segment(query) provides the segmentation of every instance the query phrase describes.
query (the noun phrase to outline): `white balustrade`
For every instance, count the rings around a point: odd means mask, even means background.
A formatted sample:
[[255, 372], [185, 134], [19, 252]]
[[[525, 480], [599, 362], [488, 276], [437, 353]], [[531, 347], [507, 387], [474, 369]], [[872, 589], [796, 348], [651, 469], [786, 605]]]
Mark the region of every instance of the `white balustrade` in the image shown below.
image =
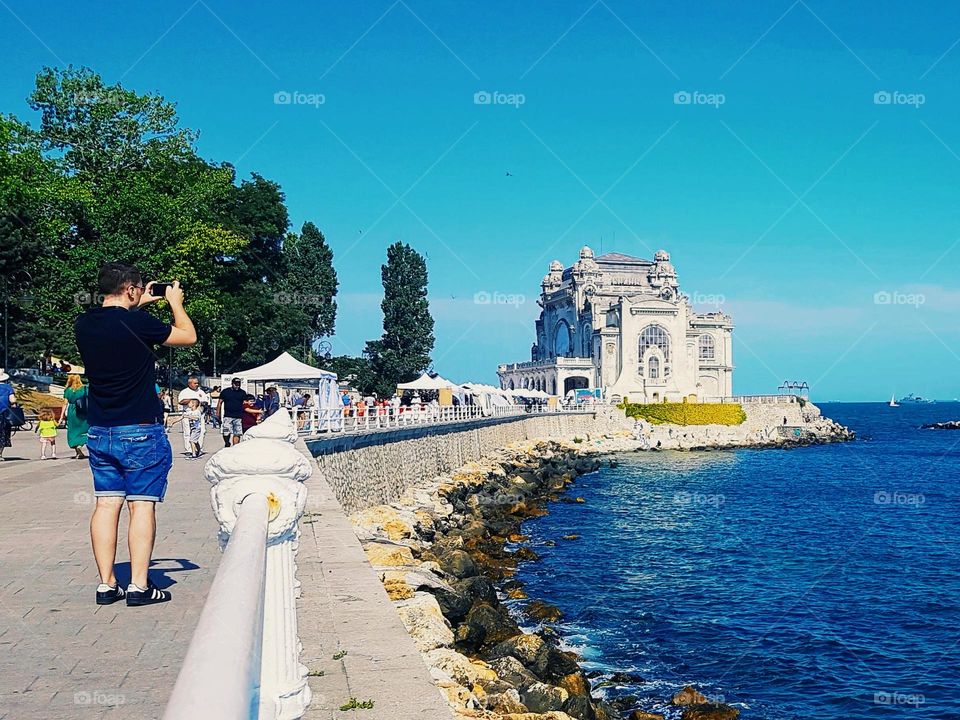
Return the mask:
[[250, 719], [291, 720], [302, 717], [310, 700], [306, 669], [299, 661], [300, 644], [297, 633], [296, 596], [299, 587], [295, 577], [298, 524], [306, 503], [305, 481], [312, 475], [312, 463], [292, 446], [297, 440], [297, 428], [283, 409], [244, 434], [241, 444], [218, 451], [205, 466], [205, 476], [211, 484], [213, 511], [220, 525], [220, 543], [224, 554], [165, 712], [163, 720], [246, 720]]

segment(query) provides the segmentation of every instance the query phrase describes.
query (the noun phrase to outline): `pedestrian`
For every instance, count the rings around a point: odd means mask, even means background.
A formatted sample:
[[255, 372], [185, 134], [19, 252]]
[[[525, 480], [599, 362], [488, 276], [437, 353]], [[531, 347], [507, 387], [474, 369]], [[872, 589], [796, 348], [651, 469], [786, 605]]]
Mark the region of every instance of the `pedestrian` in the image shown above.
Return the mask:
[[275, 386], [266, 388], [263, 400], [263, 414], [261, 420], [268, 418], [279, 410], [280, 406], [280, 400], [278, 390]]
[[199, 401], [196, 399], [190, 399], [184, 412], [183, 423], [187, 425], [187, 432], [192, 450], [192, 460], [201, 457], [201, 440], [202, 434], [203, 416]]
[[218, 411], [224, 443], [225, 447], [238, 443], [244, 431], [243, 422], [244, 414], [244, 402], [253, 397], [241, 388], [241, 378], [235, 376], [231, 382], [231, 386], [221, 391], [218, 406]]
[[243, 433], [255, 426], [260, 422], [260, 418], [263, 412], [262, 407], [262, 399], [256, 398], [251, 395], [243, 403], [243, 415], [241, 420], [242, 430]]
[[[75, 321], [76, 340], [89, 381], [88, 436], [87, 447], [97, 500], [90, 525], [92, 546], [101, 579], [95, 595], [98, 606], [126, 599], [127, 606], [140, 606], [169, 601], [172, 593], [157, 588], [147, 575], [156, 536], [156, 503], [164, 501], [173, 454], [162, 424], [163, 408], [155, 388], [156, 346], [184, 347], [196, 344], [196, 331], [184, 307], [184, 294], [177, 280], [163, 287], [162, 297], [152, 295], [153, 282], [145, 284], [136, 266], [111, 261], [102, 267], [98, 276], [98, 291], [103, 297], [102, 305], [91, 307]], [[114, 570], [119, 519], [125, 499], [129, 510], [128, 539], [131, 576], [126, 591], [118, 584]], [[172, 311], [173, 325], [165, 323], [141, 308], [164, 298]]]
[[3, 455], [4, 449], [11, 446], [12, 425], [9, 414], [13, 410], [18, 410], [17, 402], [13, 386], [7, 382], [10, 378], [9, 374], [2, 368], [0, 368], [0, 462], [4, 461]]
[[[190, 401], [196, 399], [201, 407], [201, 413], [203, 413], [203, 406], [209, 407], [210, 403], [210, 399], [208, 394], [200, 388], [198, 378], [192, 375], [187, 382], [187, 387], [180, 391], [177, 398], [178, 409], [184, 412], [187, 408]], [[193, 455], [193, 450], [192, 443], [189, 437], [189, 422], [182, 422], [183, 439], [184, 447], [184, 454]], [[202, 455], [202, 449], [205, 433], [205, 423], [200, 422], [200, 437], [199, 442]]]
[[221, 386], [218, 385], [213, 387], [209, 395], [210, 399], [209, 416], [211, 424], [215, 429], [220, 428], [219, 407], [220, 402]]
[[87, 410], [89, 405], [88, 390], [83, 384], [79, 374], [69, 374], [63, 396], [66, 402], [67, 434], [67, 443], [70, 448], [75, 450], [75, 459], [84, 459], [83, 447], [87, 444], [89, 427], [87, 415]]
[[54, 418], [54, 414], [50, 409], [44, 408], [38, 414], [38, 422], [35, 431], [39, 436], [41, 451], [40, 460], [48, 459], [46, 453], [47, 448], [50, 448], [52, 454], [50, 459], [56, 459], [56, 448], [57, 422]]

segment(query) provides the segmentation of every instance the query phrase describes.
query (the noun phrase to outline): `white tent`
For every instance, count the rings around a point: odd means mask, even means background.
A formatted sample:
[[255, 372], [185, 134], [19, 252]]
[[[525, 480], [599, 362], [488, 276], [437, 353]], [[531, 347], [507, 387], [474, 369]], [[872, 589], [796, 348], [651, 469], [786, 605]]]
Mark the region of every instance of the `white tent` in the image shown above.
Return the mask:
[[453, 383], [439, 376], [439, 375], [432, 379], [426, 372], [416, 379], [417, 380], [397, 385], [398, 389], [402, 391], [436, 391], [442, 389], [452, 389], [456, 387]]
[[299, 361], [288, 353], [286, 351], [273, 360], [261, 366], [244, 371], [234, 373], [232, 377], [239, 377], [249, 381], [262, 382], [267, 381], [331, 379], [335, 381], [338, 377], [334, 373], [310, 366]]
[[342, 422], [342, 406], [338, 389], [338, 379], [335, 373], [316, 368], [301, 362], [285, 351], [273, 360], [263, 365], [222, 377], [225, 382], [235, 377], [250, 382], [265, 384], [269, 382], [284, 383], [295, 383], [302, 386], [312, 386], [316, 382], [317, 390], [315, 409], [317, 414], [312, 425], [313, 431], [336, 429]]

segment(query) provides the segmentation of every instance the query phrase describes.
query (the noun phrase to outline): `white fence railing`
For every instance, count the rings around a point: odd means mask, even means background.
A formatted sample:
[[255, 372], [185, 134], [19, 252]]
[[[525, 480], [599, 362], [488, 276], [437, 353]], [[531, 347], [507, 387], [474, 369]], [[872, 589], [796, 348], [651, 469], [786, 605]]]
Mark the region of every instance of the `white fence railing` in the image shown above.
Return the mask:
[[163, 717], [167, 720], [251, 720], [294, 720], [303, 716], [311, 697], [306, 668], [299, 661], [296, 606], [297, 589], [295, 557], [298, 521], [306, 504], [305, 482], [312, 473], [312, 464], [292, 446], [298, 438], [289, 414], [282, 410], [246, 433], [242, 443], [217, 452], [208, 463], [204, 474], [212, 484], [213, 511], [220, 524], [220, 542], [224, 553]]
[[454, 423], [493, 417], [518, 417], [535, 414], [566, 412], [566, 408], [552, 409], [545, 405], [533, 404], [528, 406], [508, 405], [487, 409], [474, 405], [432, 407], [428, 405], [417, 407], [375, 407], [371, 408], [354, 406], [340, 409], [293, 408], [294, 422], [298, 433], [308, 435], [330, 433], [352, 433], [426, 425]]

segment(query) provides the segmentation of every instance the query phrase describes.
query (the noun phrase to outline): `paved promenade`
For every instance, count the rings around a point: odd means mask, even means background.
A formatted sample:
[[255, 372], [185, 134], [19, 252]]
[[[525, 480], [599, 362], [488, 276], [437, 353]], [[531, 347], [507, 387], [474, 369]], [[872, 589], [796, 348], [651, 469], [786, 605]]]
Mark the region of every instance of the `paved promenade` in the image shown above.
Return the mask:
[[[202, 477], [203, 462], [183, 458], [180, 434], [170, 430], [175, 459], [166, 500], [159, 508], [156, 553], [150, 575], [156, 584], [173, 592], [173, 602], [153, 607], [127, 608], [122, 602], [100, 608], [93, 603], [97, 574], [89, 544], [88, 524], [92, 506], [92, 478], [86, 461], [69, 459], [39, 461], [39, 443], [33, 433], [18, 433], [0, 468], [0, 720], [41, 720], [120, 718], [136, 720], [161, 717], [220, 559], [207, 482]], [[315, 696], [306, 718], [343, 717], [338, 707], [352, 698], [375, 701], [374, 709], [361, 711], [366, 720], [447, 719], [453, 715], [429, 679], [429, 674], [327, 484], [316, 473], [309, 486], [308, 515], [301, 523], [302, 536], [298, 561], [303, 593], [298, 605], [304, 663], [316, 674], [309, 680]], [[130, 577], [124, 541], [118, 549], [118, 576], [125, 584]], [[208, 451], [222, 447], [218, 434], [207, 434]], [[119, 532], [126, 537], [126, 512]]]
[[[182, 439], [171, 431], [175, 458], [166, 500], [159, 508], [156, 552], [150, 575], [157, 585], [173, 592], [172, 602], [152, 607], [128, 608], [123, 602], [98, 608], [94, 599], [98, 577], [89, 542], [88, 525], [92, 507], [92, 478], [87, 461], [70, 459], [64, 433], [57, 439], [62, 459], [39, 461], [39, 444], [34, 433], [17, 433], [0, 466], [0, 720], [132, 718], [157, 718], [162, 714], [220, 558], [209, 498], [209, 485], [202, 477], [203, 462], [181, 457]], [[125, 541], [127, 513], [122, 513], [117, 577], [125, 584], [129, 581], [129, 564]], [[223, 444], [216, 435], [207, 437], [212, 450]]]

